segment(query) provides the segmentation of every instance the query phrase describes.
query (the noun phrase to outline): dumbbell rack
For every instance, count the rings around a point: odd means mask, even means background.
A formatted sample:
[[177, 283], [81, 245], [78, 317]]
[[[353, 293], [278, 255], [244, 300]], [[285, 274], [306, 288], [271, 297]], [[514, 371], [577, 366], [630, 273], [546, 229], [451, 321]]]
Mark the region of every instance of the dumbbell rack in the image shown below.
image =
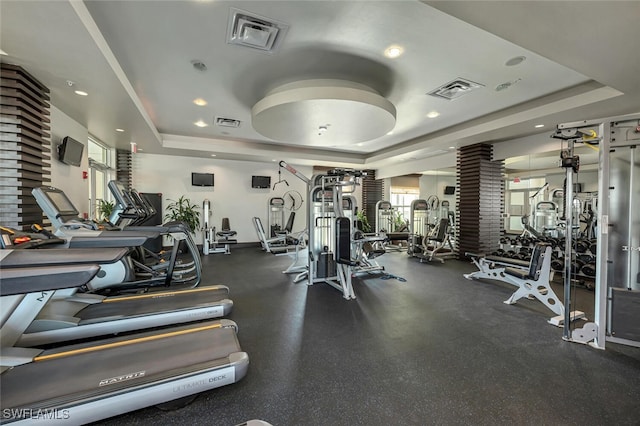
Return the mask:
[[[590, 290], [594, 289], [595, 283], [596, 247], [594, 242], [588, 243], [586, 241], [580, 240], [576, 246], [578, 253], [575, 254], [574, 267], [575, 284], [579, 285]], [[519, 236], [511, 238], [506, 236], [500, 239], [499, 250], [492, 253], [492, 255], [526, 261], [530, 260], [533, 247], [538, 240], [534, 238], [525, 237], [521, 239]], [[555, 241], [555, 244], [552, 243], [552, 264], [551, 262], [552, 274], [550, 280], [554, 279], [555, 272], [562, 272], [564, 269], [564, 245], [559, 241]], [[585, 274], [583, 270], [585, 265], [592, 265], [593, 269], [593, 275]]]

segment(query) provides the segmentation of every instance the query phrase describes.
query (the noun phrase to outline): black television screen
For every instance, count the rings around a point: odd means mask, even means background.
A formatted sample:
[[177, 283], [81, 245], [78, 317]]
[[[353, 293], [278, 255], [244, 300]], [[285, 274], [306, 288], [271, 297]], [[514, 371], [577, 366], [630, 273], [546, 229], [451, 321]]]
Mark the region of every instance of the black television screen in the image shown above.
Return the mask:
[[214, 187], [214, 174], [208, 173], [198, 173], [192, 172], [192, 186]]
[[252, 188], [270, 188], [271, 177], [267, 176], [252, 176], [252, 185], [251, 183]]
[[76, 166], [80, 166], [84, 149], [84, 145], [80, 142], [68, 136], [63, 138], [61, 143], [58, 148], [59, 160], [64, 163], [69, 165]]
[[455, 191], [456, 187], [454, 186], [445, 186], [444, 193], [446, 195], [451, 195], [455, 194]]

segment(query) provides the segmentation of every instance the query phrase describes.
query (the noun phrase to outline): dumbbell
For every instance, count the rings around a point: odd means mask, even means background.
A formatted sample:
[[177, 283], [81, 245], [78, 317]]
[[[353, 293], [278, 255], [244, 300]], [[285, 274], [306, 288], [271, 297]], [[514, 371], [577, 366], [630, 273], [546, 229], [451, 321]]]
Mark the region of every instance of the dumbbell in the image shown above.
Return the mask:
[[576, 274], [580, 273], [581, 270], [585, 263], [579, 259], [576, 259], [572, 262], [571, 267], [572, 273]]
[[563, 271], [564, 269], [564, 261], [561, 259], [555, 259], [551, 261], [551, 268], [555, 271]]
[[576, 242], [576, 252], [579, 253], [586, 253], [589, 248], [589, 243], [583, 240], [580, 240]]
[[590, 277], [595, 277], [596, 275], [596, 264], [594, 263], [587, 263], [582, 266], [581, 270], [580, 270], [583, 275]]

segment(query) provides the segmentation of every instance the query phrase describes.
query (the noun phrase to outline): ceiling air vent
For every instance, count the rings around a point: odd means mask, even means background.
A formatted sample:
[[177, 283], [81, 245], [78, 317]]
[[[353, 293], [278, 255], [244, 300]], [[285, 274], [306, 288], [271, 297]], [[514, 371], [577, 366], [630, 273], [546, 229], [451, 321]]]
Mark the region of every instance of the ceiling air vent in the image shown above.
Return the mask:
[[227, 35], [227, 43], [239, 45], [264, 51], [271, 53], [275, 51], [284, 37], [289, 27], [287, 24], [273, 20], [238, 9], [230, 8], [230, 14]]
[[216, 117], [215, 120], [215, 125], [222, 127], [225, 127], [236, 128], [240, 127], [241, 122], [242, 121], [233, 119], [221, 117]]
[[484, 85], [467, 80], [466, 79], [458, 78], [428, 93], [428, 95], [443, 98], [449, 100], [453, 100], [458, 98], [468, 93], [477, 88], [484, 87]]

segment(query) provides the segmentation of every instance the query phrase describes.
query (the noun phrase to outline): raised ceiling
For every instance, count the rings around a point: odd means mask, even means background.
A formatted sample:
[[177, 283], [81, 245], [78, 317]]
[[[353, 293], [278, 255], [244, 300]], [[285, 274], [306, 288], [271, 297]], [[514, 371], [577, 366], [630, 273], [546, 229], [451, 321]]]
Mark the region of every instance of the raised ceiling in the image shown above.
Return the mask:
[[[451, 152], [451, 148], [473, 143], [502, 141], [541, 132], [533, 125], [545, 124], [548, 133], [559, 122], [610, 116], [640, 111], [640, 59], [632, 40], [640, 40], [640, 8], [636, 2], [542, 2], [294, 1], [21, 1], [3, 0], [0, 4], [0, 46], [6, 54], [1, 60], [22, 65], [51, 89], [52, 104], [89, 129], [90, 133], [112, 146], [128, 149], [133, 140], [143, 152], [203, 156], [217, 154], [216, 158], [259, 161], [282, 159], [298, 163], [378, 168], [390, 175], [400, 161], [412, 160], [400, 167], [405, 173], [425, 171], [420, 161]], [[339, 127], [356, 129], [333, 134], [318, 128], [339, 119], [325, 115], [337, 108], [293, 108], [273, 117], [266, 136], [252, 125], [252, 108], [279, 87], [311, 80], [342, 80], [366, 86], [396, 108], [392, 131], [381, 133], [386, 126], [375, 117], [342, 114]], [[270, 44], [272, 33], [279, 33], [272, 52], [229, 42], [230, 19], [237, 12], [266, 21], [250, 21], [236, 37], [251, 45]], [[460, 78], [479, 85], [454, 101], [427, 94]], [[389, 47], [397, 47], [401, 53], [396, 59], [384, 56]], [[218, 126], [215, 119], [234, 120], [236, 127]], [[72, 93], [76, 88], [90, 93], [82, 99]], [[197, 97], [207, 101], [206, 107], [192, 104]], [[517, 65], [506, 64], [518, 56], [526, 59]], [[282, 131], [294, 133], [299, 137], [284, 139]], [[426, 116], [433, 110], [441, 114], [433, 119]], [[367, 126], [379, 128], [369, 133], [361, 129]], [[350, 137], [364, 133], [366, 141]], [[311, 143], [321, 133], [322, 143]], [[274, 30], [269, 22], [281, 26]]]

